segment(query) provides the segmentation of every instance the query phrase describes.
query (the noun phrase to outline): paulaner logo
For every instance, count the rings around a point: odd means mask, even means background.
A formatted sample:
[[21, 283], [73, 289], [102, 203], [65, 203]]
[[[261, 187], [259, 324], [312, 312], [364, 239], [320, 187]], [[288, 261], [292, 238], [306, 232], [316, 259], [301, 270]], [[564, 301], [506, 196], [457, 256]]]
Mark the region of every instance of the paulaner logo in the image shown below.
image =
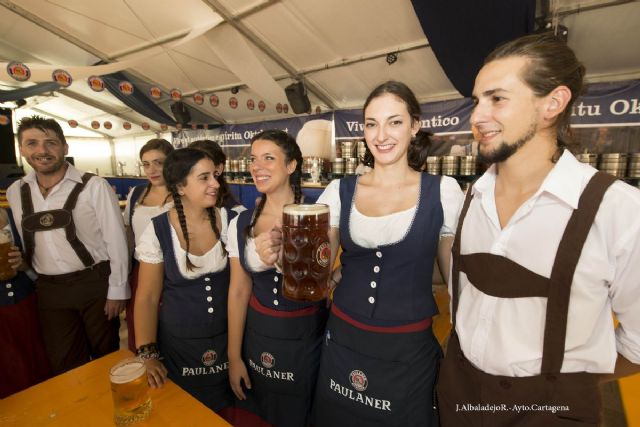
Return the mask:
[[262, 365], [268, 369], [271, 368], [275, 365], [275, 358], [271, 354], [267, 352], [263, 352], [261, 355], [261, 361]]
[[360, 392], [365, 391], [368, 385], [368, 381], [366, 376], [361, 370], [355, 370], [350, 373], [349, 378], [353, 388]]
[[391, 411], [391, 401], [377, 398], [366, 395], [360, 392], [367, 390], [368, 384], [368, 380], [363, 371], [355, 370], [349, 374], [349, 381], [353, 389], [342, 385], [336, 382], [334, 379], [330, 378], [329, 387], [332, 391], [348, 399], [379, 410], [386, 411]]
[[271, 364], [271, 367], [275, 365], [275, 359], [271, 354], [264, 352], [261, 356], [261, 364], [264, 366], [260, 366], [251, 359], [249, 359], [249, 366], [257, 373], [264, 377], [273, 379], [278, 380], [294, 382], [294, 373], [292, 372], [280, 371], [269, 369], [268, 364]]
[[206, 366], [211, 366], [216, 362], [217, 358], [217, 353], [213, 350], [210, 349], [204, 352], [201, 359], [202, 363]]

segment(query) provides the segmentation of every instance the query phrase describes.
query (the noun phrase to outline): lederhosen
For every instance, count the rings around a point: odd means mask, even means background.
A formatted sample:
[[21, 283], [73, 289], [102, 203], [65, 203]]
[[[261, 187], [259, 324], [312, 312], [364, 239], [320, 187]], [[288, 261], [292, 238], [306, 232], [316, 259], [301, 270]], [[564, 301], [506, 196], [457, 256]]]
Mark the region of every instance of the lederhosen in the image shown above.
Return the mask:
[[[18, 271], [16, 276], [12, 279], [0, 282], [0, 399], [29, 387], [50, 377], [51, 371], [43, 343], [40, 325], [38, 320], [36, 296], [33, 282], [24, 271]], [[7, 210], [15, 246], [22, 248], [21, 241], [10, 210]]]
[[265, 421], [278, 427], [303, 427], [309, 425], [311, 406], [320, 358], [320, 347], [326, 320], [326, 310], [324, 301], [316, 303], [304, 303], [287, 300], [282, 295], [282, 275], [274, 269], [254, 273], [249, 267], [245, 256], [246, 240], [243, 232], [250, 223], [254, 210], [240, 212], [237, 223], [239, 259], [242, 266], [252, 277], [253, 282], [252, 293], [248, 309], [243, 344], [243, 359], [250, 377], [252, 389], [245, 391], [248, 400], [238, 402], [238, 406], [259, 416]]
[[162, 250], [164, 261], [164, 283], [158, 321], [158, 343], [169, 378], [214, 411], [231, 406], [234, 401], [228, 378], [227, 333], [227, 303], [230, 275], [230, 271], [228, 262], [223, 270], [213, 273], [206, 273], [194, 279], [186, 279], [179, 270], [172, 240], [168, 212], [151, 219]]
[[340, 223], [342, 278], [336, 289], [322, 349], [322, 359], [314, 405], [314, 427], [437, 426], [437, 414], [434, 409], [434, 388], [441, 349], [432, 332], [430, 319], [438, 312], [432, 291], [432, 272], [443, 221], [443, 211], [440, 199], [440, 178], [422, 173], [419, 199], [413, 220], [404, 238], [398, 242], [373, 248], [363, 248], [352, 241], [349, 224], [357, 181], [355, 177], [342, 179], [340, 183], [341, 212]]
[[[31, 264], [35, 248], [35, 233], [63, 228], [68, 242], [86, 268], [78, 271], [57, 275], [40, 274], [36, 282], [39, 309], [45, 342], [54, 373], [57, 374], [85, 363], [91, 358], [100, 357], [118, 348], [118, 335], [119, 319], [115, 318], [108, 322], [106, 316], [96, 314], [105, 303], [108, 290], [108, 280], [110, 273], [109, 260], [96, 263], [84, 244], [78, 238], [72, 212], [76, 205], [79, 195], [94, 174], [84, 173], [81, 183], [76, 183], [62, 209], [34, 212], [32, 197], [29, 183], [21, 184], [22, 226], [26, 262]], [[74, 310], [83, 323], [83, 330], [76, 329], [73, 333], [74, 341], [69, 343], [69, 349], [61, 342], [55, 322], [47, 314], [59, 310]], [[64, 339], [72, 337], [70, 333]]]
[[[556, 426], [597, 426], [600, 418], [600, 398], [597, 382], [598, 375], [586, 372], [560, 373], [564, 357], [567, 320], [571, 287], [575, 270], [584, 244], [606, 190], [616, 179], [604, 173], [596, 173], [583, 191], [577, 208], [570, 217], [559, 245], [550, 278], [543, 277], [504, 257], [487, 253], [460, 254], [461, 231], [464, 219], [473, 198], [469, 189], [461, 214], [453, 247], [452, 306], [453, 331], [449, 342], [447, 354], [442, 365], [438, 387], [438, 398], [442, 427], [485, 426], [551, 427]], [[459, 301], [459, 273], [464, 271], [471, 283], [485, 294], [501, 298], [547, 297], [547, 305], [541, 369], [541, 374], [527, 377], [513, 377], [487, 374], [473, 366], [463, 354], [455, 329], [457, 308]], [[530, 409], [516, 410], [514, 405], [526, 405]], [[464, 404], [477, 406], [464, 410]]]

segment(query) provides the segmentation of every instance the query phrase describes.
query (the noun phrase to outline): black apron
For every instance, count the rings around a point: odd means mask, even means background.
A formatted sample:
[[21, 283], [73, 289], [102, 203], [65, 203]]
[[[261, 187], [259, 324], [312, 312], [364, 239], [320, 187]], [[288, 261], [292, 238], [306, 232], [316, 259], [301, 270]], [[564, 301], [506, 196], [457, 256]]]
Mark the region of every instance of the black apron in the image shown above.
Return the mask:
[[229, 265], [219, 272], [204, 274], [194, 279], [187, 279], [182, 276], [177, 265], [171, 237], [168, 212], [151, 219], [163, 251], [165, 275], [158, 322], [158, 343], [169, 378], [214, 411], [231, 406], [234, 400], [228, 378], [227, 333], [227, 304], [229, 281]]
[[[462, 225], [472, 199], [471, 190], [469, 190], [462, 210], [453, 247], [452, 306], [453, 329], [447, 353], [442, 365], [437, 389], [441, 423], [445, 427], [478, 426], [558, 427], [563, 426], [595, 426], [599, 424], [601, 402], [597, 382], [599, 375], [585, 372], [560, 373], [564, 352], [570, 292], [574, 273], [584, 244], [606, 190], [616, 179], [603, 173], [596, 173], [581, 194], [578, 207], [569, 220], [559, 245], [550, 278], [540, 276], [504, 257], [483, 253], [460, 255], [460, 246]], [[513, 377], [487, 374], [473, 366], [462, 353], [455, 329], [459, 294], [459, 273], [464, 271], [473, 285], [484, 293], [501, 298], [548, 297], [544, 337], [541, 374], [528, 377]]]

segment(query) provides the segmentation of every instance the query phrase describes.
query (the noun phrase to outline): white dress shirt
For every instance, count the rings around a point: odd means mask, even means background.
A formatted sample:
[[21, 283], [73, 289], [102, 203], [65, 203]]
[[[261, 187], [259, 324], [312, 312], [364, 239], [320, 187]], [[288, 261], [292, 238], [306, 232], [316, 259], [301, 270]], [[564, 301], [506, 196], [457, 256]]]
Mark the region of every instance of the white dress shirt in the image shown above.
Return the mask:
[[[186, 251], [182, 248], [176, 231], [170, 223], [170, 232], [175, 256], [178, 268], [183, 277], [187, 279], [194, 279], [208, 273], [214, 273], [223, 270], [227, 263], [227, 258], [222, 249], [222, 243], [226, 244], [227, 238], [227, 210], [223, 208], [219, 210], [216, 208], [216, 214], [221, 216], [222, 227], [220, 240], [207, 252], [200, 256], [189, 254], [189, 258], [193, 264], [197, 267], [191, 271], [188, 270], [186, 264]], [[152, 222], [150, 220], [148, 225], [140, 237], [135, 249], [136, 259], [147, 263], [154, 264], [165, 262], [164, 256]]]
[[[640, 191], [622, 182], [616, 182], [607, 190], [584, 245], [571, 288], [564, 361], [560, 372], [575, 372], [610, 373], [614, 371], [617, 351], [634, 363], [640, 363], [640, 253]], [[473, 199], [463, 224], [461, 246], [461, 254], [488, 253], [503, 256], [544, 277], [549, 278], [559, 242], [572, 212], [577, 206], [581, 193], [596, 170], [579, 162], [566, 150], [537, 191], [516, 211], [503, 229], [500, 225], [495, 202], [496, 169], [494, 164], [473, 186]], [[481, 292], [461, 272], [460, 277], [460, 299], [457, 314], [457, 331], [464, 354], [476, 367], [489, 374], [519, 377], [540, 374], [547, 299], [539, 297], [517, 298], [512, 299], [492, 297]], [[612, 310], [621, 325], [614, 331]]]
[[[274, 266], [263, 263], [256, 251], [255, 241], [253, 237], [248, 237], [245, 247], [245, 261], [252, 272], [260, 272], [274, 268]], [[239, 258], [238, 234], [240, 238], [244, 238], [244, 230], [238, 230], [237, 227], [238, 215], [230, 223], [229, 225], [227, 250], [230, 258]]]
[[[351, 213], [349, 226], [352, 240], [361, 247], [368, 248], [375, 248], [381, 245], [393, 244], [402, 240], [411, 226], [416, 210], [416, 205], [406, 210], [379, 217], [366, 216], [359, 212], [353, 202], [351, 209]], [[440, 232], [441, 235], [451, 235], [455, 233], [458, 216], [464, 200], [464, 195], [457, 181], [451, 177], [443, 176], [440, 181], [440, 196], [444, 219]], [[332, 180], [316, 202], [329, 205], [330, 211], [330, 226], [339, 227], [340, 222], [341, 204], [339, 189], [340, 180]]]
[[[95, 176], [90, 179], [78, 198], [76, 206], [72, 213], [78, 237], [97, 263], [108, 260], [111, 268], [107, 298], [113, 300], [121, 300], [130, 298], [130, 289], [128, 283], [128, 268], [129, 258], [122, 216], [115, 193], [107, 181], [99, 177]], [[49, 275], [60, 275], [85, 269], [84, 265], [66, 239], [64, 228], [59, 228], [54, 230], [35, 232], [35, 248], [32, 266], [37, 273]], [[62, 208], [75, 185], [82, 182], [82, 173], [69, 164], [63, 179], [51, 189], [46, 199], [40, 194], [34, 170], [22, 179], [13, 183], [7, 190], [7, 198], [12, 209], [17, 228], [22, 237], [22, 223], [21, 186], [25, 182], [30, 186], [34, 210], [36, 212]]]

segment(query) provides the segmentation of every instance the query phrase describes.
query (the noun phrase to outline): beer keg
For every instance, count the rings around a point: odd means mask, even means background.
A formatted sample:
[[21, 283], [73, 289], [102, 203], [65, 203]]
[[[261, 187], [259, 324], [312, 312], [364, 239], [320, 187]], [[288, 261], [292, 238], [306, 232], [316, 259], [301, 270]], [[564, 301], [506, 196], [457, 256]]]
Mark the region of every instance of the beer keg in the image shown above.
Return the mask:
[[617, 177], [624, 177], [626, 173], [628, 156], [627, 153], [607, 153], [600, 155], [599, 170]]
[[354, 141], [342, 141], [341, 145], [342, 149], [341, 152], [341, 157], [345, 159], [351, 158], [353, 155]]
[[632, 153], [631, 155], [630, 153], [628, 168], [627, 177], [632, 178], [640, 178], [640, 153]]
[[577, 160], [578, 160], [583, 163], [589, 164], [591, 166], [595, 168], [597, 167], [598, 155], [594, 153], [581, 153], [576, 155]]
[[360, 160], [364, 159], [364, 158], [366, 151], [366, 142], [363, 140], [361, 140], [357, 142], [357, 158]]
[[442, 156], [441, 161], [441, 171], [442, 175], [458, 175], [458, 156], [453, 156], [450, 155], [446, 156]]
[[354, 175], [358, 164], [358, 159], [354, 158], [347, 158], [346, 161], [345, 173], [348, 175]]
[[477, 174], [477, 164], [475, 155], [466, 155], [464, 156], [460, 156], [459, 159], [460, 164], [459, 167], [459, 175], [466, 176], [471, 176]]
[[435, 175], [439, 175], [440, 173], [440, 157], [436, 156], [428, 156], [426, 160], [426, 167], [425, 169], [428, 174]]
[[334, 160], [332, 170], [333, 174], [341, 175], [345, 173], [345, 162], [343, 158], [339, 157]]

